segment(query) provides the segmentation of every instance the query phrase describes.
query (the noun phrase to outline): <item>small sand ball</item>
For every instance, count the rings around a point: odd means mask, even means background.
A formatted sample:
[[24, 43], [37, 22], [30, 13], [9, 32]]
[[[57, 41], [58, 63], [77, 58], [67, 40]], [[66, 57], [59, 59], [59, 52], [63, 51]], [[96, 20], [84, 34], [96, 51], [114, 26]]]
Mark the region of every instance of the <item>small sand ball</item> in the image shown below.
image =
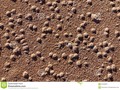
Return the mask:
[[73, 46], [72, 48], [73, 52], [78, 53], [79, 51], [79, 50], [78, 46]]
[[41, 61], [45, 61], [45, 57], [42, 56], [40, 59]]
[[73, 62], [73, 61], [69, 59], [67, 63], [70, 64], [74, 63]]
[[8, 17], [11, 17], [11, 12], [9, 11], [7, 11], [6, 14]]
[[110, 49], [111, 48], [107, 46], [107, 47], [104, 48], [105, 52], [109, 53]]
[[106, 70], [110, 72], [111, 70], [111, 66], [106, 66]]
[[49, 26], [49, 21], [45, 21], [44, 24], [44, 26]]
[[75, 54], [69, 54], [70, 61], [71, 60], [73, 59], [73, 55]]
[[22, 39], [20, 42], [21, 44], [26, 43], [26, 39]]
[[89, 63], [87, 62], [82, 63], [86, 66], [84, 67], [88, 67], [89, 65]]
[[58, 60], [58, 57], [56, 53], [55, 52], [52, 56], [52, 58], [56, 60], [57, 58]]
[[108, 57], [107, 61], [110, 62], [114, 61], [113, 60], [111, 56], [109, 57]]
[[70, 4], [72, 6], [73, 5], [73, 1], [71, 0], [70, 0], [67, 2], [69, 6]]
[[120, 11], [117, 15], [117, 16], [120, 20]]
[[35, 40], [40, 43], [42, 42], [42, 41], [40, 37], [39, 37]]
[[54, 7], [57, 7], [57, 2], [52, 2], [52, 6]]
[[108, 42], [107, 41], [103, 41], [103, 45], [104, 47], [108, 46]]
[[80, 56], [76, 53], [74, 54], [73, 55], [72, 60], [78, 59], [79, 57]]
[[10, 55], [10, 60], [15, 61], [16, 60], [16, 56], [14, 55]]
[[87, 26], [88, 22], [89, 21], [83, 21], [80, 25], [81, 28], [85, 28]]
[[21, 45], [24, 46], [29, 45], [25, 42]]
[[10, 17], [8, 21], [10, 22], [14, 22], [14, 18]]
[[109, 79], [113, 78], [113, 76], [110, 72], [109, 74], [108, 72], [107, 77]]
[[97, 52], [97, 56], [98, 58], [102, 58], [102, 53], [101, 52]]
[[[47, 72], [42, 72], [40, 76], [43, 77], [47, 75]], [[38, 73], [38, 75], [39, 75], [39, 74]]]
[[78, 10], [74, 7], [72, 7], [71, 12], [76, 13], [77, 11]]
[[94, 43], [89, 43], [87, 46], [87, 47], [92, 49], [94, 47]]
[[12, 9], [11, 12], [12, 14], [16, 14], [16, 9]]
[[81, 27], [77, 27], [77, 29], [76, 30], [81, 33], [83, 29]]
[[68, 5], [67, 4], [67, 2], [63, 0], [62, 2], [61, 0], [61, 5], [64, 6]]
[[2, 76], [1, 81], [6, 81], [6, 79], [7, 78], [3, 77]]
[[112, 70], [116, 70], [116, 68], [115, 64], [112, 64], [111, 67]]
[[9, 26], [12, 28], [14, 28], [14, 26], [15, 26], [13, 22], [9, 22], [8, 25]]
[[16, 32], [15, 31], [11, 31], [11, 33], [14, 37], [16, 34]]
[[55, 7], [51, 6], [48, 8], [52, 11], [54, 11]]
[[49, 63], [47, 67], [51, 69], [53, 68], [53, 65]]
[[115, 34], [117, 38], [118, 37], [120, 36], [120, 32], [117, 30], [115, 30]]
[[102, 47], [103, 47], [103, 43], [101, 42], [99, 42], [99, 46]]
[[120, 41], [120, 35], [117, 39]]
[[115, 13], [117, 12], [117, 8], [115, 7], [114, 7], [110, 10]]
[[49, 0], [46, 4], [46, 5], [51, 6], [52, 6], [52, 2], [50, 1]]
[[69, 33], [65, 32], [64, 35], [65, 37], [69, 37]]
[[4, 28], [4, 24], [2, 23], [0, 23], [0, 29], [3, 29]]
[[88, 12], [86, 13], [87, 17], [91, 17], [91, 12]]
[[58, 38], [61, 36], [57, 33], [56, 35], [55, 33], [55, 37]]
[[37, 56], [41, 56], [41, 52], [40, 51], [36, 51], [36, 54]]
[[54, 19], [56, 14], [55, 13], [51, 13], [51, 19]]
[[115, 7], [115, 3], [111, 1], [110, 4], [110, 6]]
[[91, 28], [91, 31], [92, 33], [96, 33], [96, 29], [95, 28]]
[[41, 33], [41, 38], [45, 39], [46, 38], [46, 34], [44, 32], [42, 35]]
[[88, 38], [88, 33], [86, 32], [84, 32], [83, 35], [85, 38]]
[[9, 34], [10, 30], [9, 28], [5, 28], [6, 32], [8, 32]]
[[107, 76], [104, 76], [103, 78], [106, 82], [107, 80]]
[[23, 0], [24, 3], [28, 3], [29, 0]]
[[86, 15], [82, 14], [79, 16], [81, 20], [85, 20], [85, 16]]
[[65, 75], [64, 72], [60, 72], [58, 75], [59, 77], [63, 77]]
[[7, 78], [3, 77], [2, 76], [1, 81], [6, 81], [6, 79]]
[[23, 46], [22, 49], [24, 51], [29, 51], [29, 46], [27, 45], [25, 46]]
[[76, 65], [79, 66], [81, 66], [82, 65], [81, 60], [77, 60], [79, 61], [76, 61]]
[[77, 34], [77, 38], [80, 40], [84, 39], [83, 38], [83, 35], [81, 34]]
[[5, 45], [4, 46], [9, 49], [12, 48], [11, 44], [9, 43], [5, 43]]
[[31, 29], [32, 31], [33, 27], [33, 24], [29, 24], [28, 26], [30, 30]]
[[31, 81], [32, 81], [32, 77], [29, 77], [28, 80]]
[[36, 7], [35, 11], [38, 13], [39, 13], [40, 9], [39, 7]]
[[107, 53], [106, 52], [102, 52], [102, 55], [105, 57], [107, 57]]
[[18, 47], [17, 47], [13, 49], [13, 53], [19, 55], [21, 53], [21, 49]]
[[33, 53], [32, 55], [31, 53], [31, 57], [32, 59], [36, 59], [37, 55], [36, 57], [36, 54]]
[[72, 43], [69, 42], [66, 46], [71, 49], [72, 49]]
[[60, 10], [57, 6], [55, 9], [55, 12], [59, 13], [60, 11]]
[[86, 45], [87, 45], [87, 40], [83, 40], [83, 44]]
[[3, 36], [4, 38], [9, 39], [9, 33], [4, 33]]
[[47, 33], [52, 33], [52, 31], [53, 31], [51, 27], [48, 27], [46, 30]]
[[94, 42], [95, 38], [96, 37], [92, 36], [90, 38], [89, 36], [89, 41], [92, 42]]
[[25, 35], [23, 34], [19, 35], [14, 39], [17, 41], [19, 41], [25, 38]]
[[90, 5], [92, 5], [92, 0], [87, 0], [86, 2]]
[[69, 37], [73, 37], [73, 34], [71, 33], [69, 33]]
[[57, 24], [57, 30], [61, 30], [62, 29], [62, 25], [61, 24]]
[[22, 75], [24, 78], [28, 78], [29, 76], [28, 72], [26, 71], [24, 71]]
[[33, 25], [32, 29], [36, 31], [37, 30], [37, 26], [35, 25]]
[[53, 52], [50, 52], [49, 55], [49, 57], [52, 57], [53, 56]]
[[22, 19], [21, 20], [20, 18], [15, 21], [20, 25], [22, 25], [23, 22]]
[[100, 15], [101, 17], [100, 13], [96, 13], [98, 14], [92, 14], [91, 17], [92, 20], [98, 23], [99, 21], [100, 23], [101, 19]]
[[109, 28], [107, 27], [103, 30], [108, 33], [109, 33]]
[[25, 29], [20, 29], [20, 31], [18, 31], [22, 34], [25, 34]]
[[67, 54], [66, 53], [62, 53], [61, 57], [65, 59], [67, 58]]
[[103, 35], [106, 37], [110, 36], [109, 35], [109, 33], [107, 32], [103, 32]]
[[110, 47], [109, 47], [111, 51], [114, 51], [115, 50], [115, 46], [114, 45], [110, 45]]
[[77, 38], [75, 38], [74, 40], [74, 44], [75, 43], [79, 44], [80, 42], [81, 41]]
[[98, 51], [98, 47], [96, 46], [95, 47], [94, 45], [93, 50], [96, 54]]
[[32, 20], [32, 14], [28, 13], [29, 14], [25, 15], [25, 19], [30, 20]]
[[10, 64], [11, 66], [10, 62], [5, 62], [4, 66], [7, 68], [10, 68]]
[[45, 70], [45, 72], [49, 72], [50, 70], [50, 68], [46, 67]]
[[54, 70], [50, 70], [50, 74], [52, 74], [53, 75], [55, 71]]
[[30, 10], [35, 11], [37, 7], [38, 6], [32, 5], [30, 9]]
[[22, 18], [23, 16], [23, 14], [22, 13], [18, 13], [17, 16], [18, 18]]

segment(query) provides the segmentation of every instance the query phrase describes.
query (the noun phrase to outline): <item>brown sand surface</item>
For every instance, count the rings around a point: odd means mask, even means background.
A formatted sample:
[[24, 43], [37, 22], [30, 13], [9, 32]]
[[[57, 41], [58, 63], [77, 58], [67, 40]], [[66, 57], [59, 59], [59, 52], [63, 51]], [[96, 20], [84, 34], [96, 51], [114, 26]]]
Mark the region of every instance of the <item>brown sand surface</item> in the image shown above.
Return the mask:
[[1, 81], [120, 81], [120, 0], [0, 0], [0, 77]]

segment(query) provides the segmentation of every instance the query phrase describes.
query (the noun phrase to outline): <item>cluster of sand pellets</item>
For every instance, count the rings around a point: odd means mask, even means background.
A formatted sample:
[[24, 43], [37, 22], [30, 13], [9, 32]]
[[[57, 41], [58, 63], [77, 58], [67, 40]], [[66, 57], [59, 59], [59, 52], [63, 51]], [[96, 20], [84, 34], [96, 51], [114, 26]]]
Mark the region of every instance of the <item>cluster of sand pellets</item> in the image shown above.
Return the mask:
[[120, 81], [120, 0], [0, 0], [0, 77], [1, 81]]

